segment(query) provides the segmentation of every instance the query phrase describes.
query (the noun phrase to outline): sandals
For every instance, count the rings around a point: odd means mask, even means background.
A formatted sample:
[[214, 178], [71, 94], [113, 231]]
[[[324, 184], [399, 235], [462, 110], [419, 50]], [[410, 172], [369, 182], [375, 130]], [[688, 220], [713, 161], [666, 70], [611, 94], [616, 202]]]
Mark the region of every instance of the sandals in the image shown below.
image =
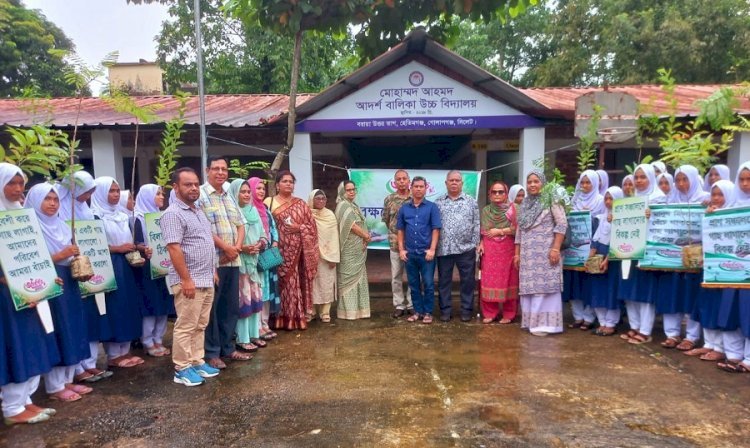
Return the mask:
[[628, 340], [628, 343], [636, 345], [639, 345], [651, 342], [654, 339], [650, 336], [648, 336], [638, 333], [633, 337]]
[[690, 340], [686, 338], [681, 341], [675, 348], [680, 351], [686, 352], [694, 349], [695, 347], [695, 342]]
[[65, 388], [74, 392], [82, 396], [90, 393], [94, 391], [93, 390], [92, 388], [87, 386], [74, 384], [67, 384], [66, 383]]
[[489, 324], [493, 322], [495, 320], [492, 318], [484, 318], [482, 321], [483, 324]]
[[148, 355], [154, 357], [162, 357], [166, 355], [166, 354], [162, 348], [155, 345], [154, 345], [150, 347], [145, 347]]
[[422, 323], [425, 324], [430, 324], [433, 322], [433, 318], [431, 314], [425, 314], [422, 320]]
[[734, 373], [750, 373], [750, 368], [745, 365], [739, 361], [734, 361], [728, 360], [725, 362], [718, 362], [716, 367], [727, 372]]
[[671, 349], [675, 348], [682, 342], [681, 338], [679, 336], [675, 337], [668, 337], [665, 341], [661, 342], [661, 346], [667, 349]]
[[568, 328], [572, 329], [581, 327], [584, 323], [584, 321], [582, 320], [577, 320], [570, 324], [568, 324]]
[[162, 351], [164, 356], [169, 355], [171, 355], [171, 350], [165, 346], [159, 343], [156, 343], [153, 345]]
[[704, 355], [712, 351], [711, 349], [707, 348], [703, 347], [705, 348], [694, 348], [687, 351], [684, 351], [683, 354], [689, 356], [695, 356]]
[[93, 382], [97, 381], [101, 379], [105, 379], [110, 377], [113, 376], [113, 372], [108, 370], [102, 370], [95, 368], [91, 368], [93, 369], [86, 369], [85, 371], [93, 375], [98, 379], [91, 381], [86, 381], [89, 382]]
[[251, 343], [255, 345], [258, 348], [265, 348], [267, 345], [267, 343], [261, 339], [257, 338], [252, 338], [251, 341]]
[[415, 322], [419, 320], [420, 320], [421, 316], [420, 314], [416, 313], [406, 318], [407, 322]]
[[92, 383], [98, 381], [103, 378], [96, 375], [91, 372], [84, 370], [82, 373], [74, 375], [74, 382], [79, 382], [77, 383], [83, 382]]
[[37, 406], [33, 404], [27, 404], [29, 405], [25, 405], [25, 409], [35, 413], [43, 413], [52, 416], [56, 415], [57, 411], [55, 409], [51, 408], [44, 408]]
[[582, 331], [587, 331], [591, 329], [594, 325], [594, 323], [593, 322], [589, 323], [584, 321], [580, 326], [579, 324], [579, 329]]
[[42, 422], [46, 421], [50, 419], [50, 415], [46, 413], [42, 412], [37, 412], [30, 410], [26, 409], [21, 413], [17, 415], [11, 417], [7, 417], [4, 419], [4, 423], [9, 426], [20, 424], [33, 424]]
[[320, 318], [321, 322], [325, 323], [329, 323], [331, 322], [331, 318], [330, 315], [322, 315]]
[[129, 368], [134, 367], [143, 363], [144, 362], [141, 358], [129, 356], [128, 355], [125, 355], [112, 359], [108, 361], [108, 367]]
[[725, 359], [725, 355], [722, 353], [712, 350], [711, 351], [700, 356], [699, 359], [705, 361], [709, 361], [716, 362], [721, 361]]
[[[258, 346], [257, 346], [251, 342], [252, 343], [245, 343], [237, 344], [237, 347], [245, 351], [250, 352], [255, 352], [258, 350]], [[232, 352], [235, 353], [237, 352]]]
[[[252, 359], [253, 359], [253, 355], [236, 351], [235, 351], [230, 354], [227, 358], [234, 361], [248, 361]], [[257, 346], [256, 349], [257, 351]]]
[[80, 400], [82, 397], [78, 393], [66, 388], [58, 392], [48, 395], [49, 399], [54, 401], [67, 402], [72, 402]]
[[635, 337], [638, 333], [637, 331], [631, 329], [626, 333], [620, 335], [620, 338], [627, 341], [628, 340]]
[[611, 327], [603, 327], [601, 326], [595, 330], [594, 334], [598, 336], [613, 336], [616, 332], [615, 328]]
[[506, 324], [510, 324], [514, 321], [511, 319], [502, 318], [499, 322], [499, 324], [508, 325]]

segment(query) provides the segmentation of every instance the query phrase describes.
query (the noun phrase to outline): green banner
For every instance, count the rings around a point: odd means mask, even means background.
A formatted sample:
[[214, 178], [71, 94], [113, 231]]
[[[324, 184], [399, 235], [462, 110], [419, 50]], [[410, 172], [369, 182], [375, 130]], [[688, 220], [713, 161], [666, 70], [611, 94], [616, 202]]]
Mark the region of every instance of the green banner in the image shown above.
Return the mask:
[[163, 212], [146, 213], [144, 216], [146, 230], [145, 231], [145, 239], [147, 246], [152, 249], [152, 254], [150, 260], [151, 271], [150, 274], [152, 279], [164, 278], [168, 273], [171, 264], [171, 260], [165, 243], [162, 237], [162, 233], [159, 222]]
[[[393, 179], [396, 169], [350, 169], [349, 178], [357, 185], [357, 194], [356, 201], [360, 207], [366, 219], [366, 225], [373, 239], [367, 248], [373, 249], [389, 249], [387, 224], [382, 221], [384, 198], [397, 190]], [[447, 193], [445, 182], [446, 177], [449, 170], [407, 170], [411, 179], [419, 175], [427, 180], [427, 192], [425, 198], [432, 201]], [[463, 178], [463, 192], [472, 197], [478, 198], [481, 176], [481, 172], [469, 171], [461, 171]]]
[[700, 244], [702, 239], [702, 221], [705, 211], [705, 206], [699, 205], [675, 204], [677, 205], [654, 205], [650, 206], [651, 215], [648, 226], [648, 238], [643, 259], [639, 261], [638, 266], [642, 268], [673, 270], [686, 270], [682, 262], [682, 247], [691, 244]]
[[75, 222], [75, 226], [76, 242], [80, 249], [80, 253], [89, 257], [95, 275], [88, 281], [78, 283], [83, 297], [113, 291], [117, 289], [117, 285], [115, 277], [110, 253], [103, 223], [98, 220], [82, 220]]
[[703, 221], [704, 281], [707, 285], [727, 287], [750, 285], [750, 206], [718, 210], [714, 213], [706, 214]]
[[609, 254], [609, 258], [615, 260], [621, 260], [642, 259], [645, 252], [648, 222], [645, 216], [647, 197], [631, 197], [615, 200], [613, 204], [613, 214]]
[[565, 267], [584, 267], [586, 261], [589, 255], [591, 246], [592, 230], [591, 211], [571, 211], [567, 217], [567, 222], [571, 229], [571, 245], [563, 251], [563, 263]]
[[0, 211], [0, 239], [3, 248], [0, 252], [0, 263], [16, 310], [22, 310], [38, 302], [56, 297], [62, 294], [63, 288], [56, 283], [57, 273], [47, 247], [34, 210], [28, 209]]

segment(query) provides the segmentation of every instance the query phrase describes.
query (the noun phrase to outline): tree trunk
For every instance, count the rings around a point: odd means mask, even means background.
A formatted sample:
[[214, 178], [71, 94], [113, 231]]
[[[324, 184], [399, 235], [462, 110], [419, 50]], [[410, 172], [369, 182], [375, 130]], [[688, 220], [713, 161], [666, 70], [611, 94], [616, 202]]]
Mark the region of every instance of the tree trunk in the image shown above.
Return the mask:
[[301, 49], [303, 30], [301, 29], [296, 32], [295, 36], [290, 86], [288, 113], [288, 125], [286, 145], [276, 155], [270, 169], [270, 173], [272, 178], [269, 183], [269, 194], [273, 193], [271, 187], [275, 186], [275, 177], [281, 166], [285, 158], [287, 158], [293, 146], [294, 142], [296, 115], [296, 97], [298, 85], [301, 57]]

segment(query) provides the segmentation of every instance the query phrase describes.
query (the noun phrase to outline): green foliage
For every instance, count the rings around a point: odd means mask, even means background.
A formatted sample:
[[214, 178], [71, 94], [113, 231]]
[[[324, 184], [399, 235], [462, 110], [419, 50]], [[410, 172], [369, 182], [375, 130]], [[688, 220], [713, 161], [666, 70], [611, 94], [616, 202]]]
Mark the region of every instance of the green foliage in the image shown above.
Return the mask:
[[565, 175], [556, 167], [552, 167], [544, 156], [534, 161], [534, 165], [545, 172], [546, 183], [543, 186], [540, 195], [544, 206], [549, 207], [553, 204], [557, 204], [562, 205], [568, 213], [571, 208], [571, 197], [575, 188], [571, 186], [565, 187]]
[[58, 130], [52, 130], [44, 126], [36, 125], [26, 129], [7, 127], [6, 131], [10, 138], [7, 149], [0, 145], [0, 160], [10, 162], [22, 169], [27, 176], [31, 176], [37, 174], [49, 179], [55, 178], [61, 168], [66, 165], [66, 161], [69, 152], [62, 148], [67, 146], [68, 140], [66, 134]]
[[579, 176], [584, 171], [595, 166], [597, 151], [595, 146], [598, 139], [597, 131], [602, 115], [603, 107], [595, 103], [592, 117], [585, 135], [580, 138], [578, 156], [577, 154], [578, 172]]
[[638, 165], [643, 164], [648, 164], [652, 162], [653, 161], [653, 157], [651, 155], [647, 155], [641, 159], [639, 157], [639, 161], [635, 161], [632, 165], [626, 165], [625, 167], [625, 171], [629, 174], [633, 175]]
[[178, 112], [178, 116], [166, 122], [165, 129], [162, 133], [162, 139], [160, 142], [161, 149], [158, 155], [158, 161], [157, 172], [154, 179], [156, 184], [166, 189], [171, 188], [171, 176], [180, 157], [178, 149], [183, 143], [181, 138], [184, 133], [185, 115], [189, 94], [181, 92], [177, 92], [175, 96], [179, 102]]
[[[702, 0], [662, 0], [657, 2], [638, 0], [541, 0], [540, 7], [530, 11], [518, 21], [523, 21], [524, 29], [514, 33], [504, 33], [498, 44], [497, 54], [508, 54], [505, 48], [516, 52], [508, 58], [521, 64], [514, 72], [514, 78], [522, 86], [579, 86], [613, 84], [641, 84], [658, 82], [657, 69], [664, 66], [673, 70], [679, 83], [732, 83], [750, 79], [750, 4], [745, 0], [715, 0], [709, 3]], [[482, 31], [466, 35], [463, 28], [459, 41], [482, 41]], [[538, 15], [544, 19], [532, 21], [530, 16]], [[496, 54], [488, 47], [487, 54]], [[495, 41], [488, 40], [489, 46]]]
[[131, 96], [123, 90], [111, 90], [108, 95], [102, 96], [102, 99], [116, 111], [121, 113], [125, 113], [134, 117], [136, 121], [136, 126], [141, 123], [147, 123], [155, 121], [159, 118], [155, 112], [163, 107], [161, 104], [153, 104], [139, 105], [135, 98]]
[[[201, 0], [202, 36], [204, 44], [204, 59], [205, 87], [207, 93], [288, 93], [291, 72], [289, 60], [293, 50], [293, 37], [263, 27], [257, 22], [244, 22], [225, 15], [221, 8], [222, 0]], [[299, 90], [305, 92], [316, 92], [320, 91], [357, 68], [353, 37], [347, 33], [309, 33], [303, 44], [302, 51], [304, 55], [300, 67]], [[173, 91], [182, 85], [197, 82], [194, 50], [194, 21], [193, 2], [175, 2], [170, 2], [168, 11], [170, 18], [163, 23], [161, 32], [157, 37], [158, 46], [157, 51], [159, 63], [165, 71], [165, 78], [169, 90]]]
[[717, 161], [717, 156], [730, 148], [733, 137], [732, 132], [726, 128], [739, 120], [733, 108], [738, 105], [735, 90], [727, 88], [719, 89], [706, 100], [698, 101], [699, 113], [695, 120], [678, 120], [677, 115], [677, 100], [675, 95], [676, 81], [670, 70], [659, 69], [658, 74], [669, 107], [667, 117], [660, 119], [645, 119], [638, 122], [645, 130], [640, 133], [648, 133], [655, 136], [661, 149], [660, 160], [675, 168], [685, 164], [693, 165], [700, 171], [704, 171]]
[[229, 171], [237, 178], [248, 179], [252, 170], [267, 170], [270, 166], [269, 162], [261, 161], [254, 161], [243, 163], [238, 159], [231, 159], [229, 165]]
[[42, 13], [36, 10], [27, 9], [19, 0], [0, 0], [0, 63], [0, 97], [20, 96], [26, 89], [35, 89], [38, 95], [69, 96], [74, 92], [71, 86], [66, 83], [63, 76], [67, 64], [62, 57], [48, 53], [48, 49], [72, 50], [74, 46], [71, 40], [54, 24], [46, 19]]

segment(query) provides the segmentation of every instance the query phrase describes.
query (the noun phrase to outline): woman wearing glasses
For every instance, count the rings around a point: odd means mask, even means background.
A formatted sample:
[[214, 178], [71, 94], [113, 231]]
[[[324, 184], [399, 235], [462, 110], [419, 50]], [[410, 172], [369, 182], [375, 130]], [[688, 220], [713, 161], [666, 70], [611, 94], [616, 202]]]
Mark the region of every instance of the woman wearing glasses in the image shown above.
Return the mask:
[[493, 183], [489, 189], [490, 203], [483, 208], [481, 216], [481, 242], [479, 248], [481, 259], [481, 270], [482, 274], [480, 300], [483, 318], [483, 323], [488, 324], [499, 318], [502, 304], [502, 317], [499, 322], [503, 324], [510, 324], [517, 315], [519, 274], [512, 261], [515, 250], [515, 242], [514, 237], [517, 225], [516, 218], [517, 214], [516, 205], [509, 200], [507, 184], [498, 181]]
[[371, 239], [365, 223], [365, 218], [355, 200], [356, 196], [356, 184], [348, 180], [341, 183], [338, 188], [337, 204], [335, 213], [339, 228], [339, 238], [341, 251], [338, 275], [339, 300], [337, 314], [339, 319], [353, 320], [370, 317], [370, 303], [367, 272], [366, 270], [367, 246]]

